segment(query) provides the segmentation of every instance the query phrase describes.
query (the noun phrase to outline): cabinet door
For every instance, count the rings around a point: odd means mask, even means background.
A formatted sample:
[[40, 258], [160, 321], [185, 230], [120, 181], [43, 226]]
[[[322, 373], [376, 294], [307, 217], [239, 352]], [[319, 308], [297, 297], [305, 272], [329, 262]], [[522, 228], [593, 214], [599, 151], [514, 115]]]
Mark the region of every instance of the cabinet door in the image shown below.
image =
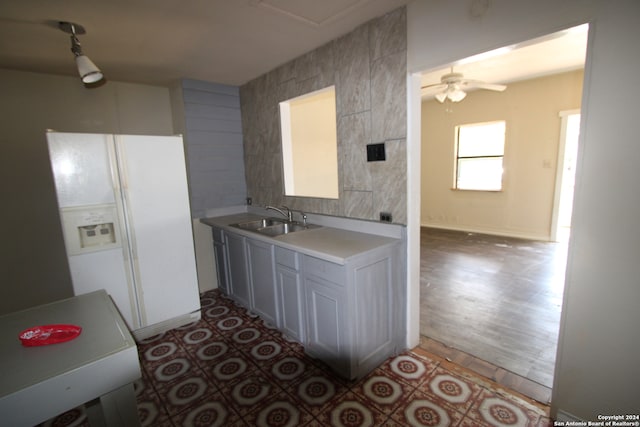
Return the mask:
[[338, 373], [346, 378], [350, 378], [350, 364], [351, 356], [347, 340], [347, 328], [345, 316], [346, 300], [346, 293], [343, 288], [321, 279], [315, 276], [305, 275], [304, 280], [307, 302], [307, 339], [305, 347], [309, 354], [322, 360], [330, 366]]
[[304, 304], [300, 274], [296, 271], [279, 264], [276, 264], [276, 279], [280, 306], [281, 324], [281, 330], [290, 337], [302, 343], [305, 341], [304, 326]]
[[273, 245], [251, 239], [247, 239], [248, 268], [253, 304], [252, 308], [254, 312], [260, 315], [264, 321], [271, 323], [274, 326], [278, 326], [278, 311], [276, 301], [276, 291], [274, 273], [274, 264]]
[[245, 238], [241, 236], [231, 233], [225, 233], [226, 252], [228, 265], [228, 279], [230, 296], [241, 304], [248, 308], [252, 308], [250, 291], [247, 271], [247, 259], [245, 249]]

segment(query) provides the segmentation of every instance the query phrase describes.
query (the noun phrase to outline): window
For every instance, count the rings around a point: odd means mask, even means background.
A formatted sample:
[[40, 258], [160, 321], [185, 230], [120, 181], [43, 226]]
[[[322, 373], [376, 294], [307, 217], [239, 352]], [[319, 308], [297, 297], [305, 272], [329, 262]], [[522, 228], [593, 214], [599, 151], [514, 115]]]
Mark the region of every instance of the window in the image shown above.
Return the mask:
[[283, 164], [285, 191], [285, 195], [294, 196], [339, 199], [336, 106], [334, 85], [330, 87], [297, 97], [280, 103]]
[[497, 122], [480, 123], [456, 126], [456, 149], [455, 188], [462, 190], [497, 191], [502, 190], [503, 163], [505, 139], [505, 121], [495, 121]]

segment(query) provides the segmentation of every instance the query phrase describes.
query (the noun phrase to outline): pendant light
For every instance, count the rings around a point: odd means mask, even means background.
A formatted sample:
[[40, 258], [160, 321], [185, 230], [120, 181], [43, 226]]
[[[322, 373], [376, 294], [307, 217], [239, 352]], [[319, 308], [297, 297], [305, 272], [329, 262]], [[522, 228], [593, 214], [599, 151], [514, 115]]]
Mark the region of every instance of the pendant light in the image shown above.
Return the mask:
[[63, 31], [70, 34], [71, 44], [71, 50], [75, 57], [76, 64], [78, 71], [83, 83], [88, 84], [94, 84], [101, 81], [104, 77], [101, 71], [83, 52], [79, 41], [77, 35], [86, 34], [85, 30], [81, 25], [69, 22], [61, 21], [59, 24], [59, 28]]

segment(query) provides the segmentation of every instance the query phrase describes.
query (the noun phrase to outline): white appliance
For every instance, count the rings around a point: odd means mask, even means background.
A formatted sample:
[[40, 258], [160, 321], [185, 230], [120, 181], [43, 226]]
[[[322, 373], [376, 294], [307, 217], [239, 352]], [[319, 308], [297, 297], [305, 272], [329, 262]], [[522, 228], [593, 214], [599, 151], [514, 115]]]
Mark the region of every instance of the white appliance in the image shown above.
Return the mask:
[[183, 144], [181, 136], [112, 135], [48, 132], [47, 137], [65, 243], [75, 295], [80, 295], [104, 288], [109, 293], [130, 328], [139, 339], [200, 319], [200, 308]]

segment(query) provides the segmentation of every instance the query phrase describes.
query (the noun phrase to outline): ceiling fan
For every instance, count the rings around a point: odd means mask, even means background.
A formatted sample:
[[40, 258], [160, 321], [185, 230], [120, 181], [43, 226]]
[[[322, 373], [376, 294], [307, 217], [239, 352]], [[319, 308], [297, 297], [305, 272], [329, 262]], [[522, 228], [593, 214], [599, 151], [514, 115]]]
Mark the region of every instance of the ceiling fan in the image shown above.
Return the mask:
[[487, 83], [482, 81], [477, 80], [465, 79], [462, 73], [455, 73], [452, 68], [451, 72], [443, 75], [440, 83], [422, 86], [421, 91], [422, 96], [428, 96], [435, 95], [435, 98], [442, 104], [447, 98], [453, 102], [459, 102], [466, 97], [466, 90], [473, 89], [482, 89], [496, 91], [504, 91], [507, 87], [504, 85]]

